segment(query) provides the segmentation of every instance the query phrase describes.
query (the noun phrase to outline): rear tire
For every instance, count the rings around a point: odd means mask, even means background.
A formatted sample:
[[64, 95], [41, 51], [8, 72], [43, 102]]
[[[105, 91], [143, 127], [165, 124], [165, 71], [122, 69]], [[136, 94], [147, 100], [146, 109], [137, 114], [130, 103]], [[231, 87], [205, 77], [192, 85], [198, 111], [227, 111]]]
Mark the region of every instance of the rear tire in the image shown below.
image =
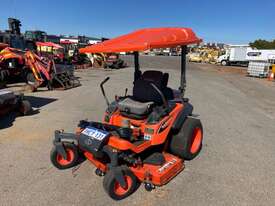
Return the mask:
[[108, 66], [104, 61], [103, 66], [103, 68], [106, 69], [108, 68]]
[[103, 186], [106, 192], [112, 199], [117, 200], [121, 200], [127, 197], [133, 193], [134, 192], [135, 192], [138, 187], [140, 182], [138, 181], [136, 177], [131, 171], [131, 170], [125, 167], [115, 168], [117, 169], [121, 169], [124, 176], [124, 178], [126, 182], [126, 188], [123, 188], [118, 182], [115, 177], [115, 173], [112, 169], [108, 171], [104, 177], [103, 182]]
[[31, 113], [32, 109], [31, 103], [30, 102], [26, 100], [22, 100], [22, 101], [19, 108], [19, 112], [23, 115], [27, 115]]
[[39, 83], [35, 78], [34, 74], [31, 72], [27, 72], [26, 77], [25, 75], [25, 80], [28, 87], [28, 91], [29, 90], [33, 92], [37, 91], [37, 86], [38, 88]]
[[203, 130], [202, 125], [199, 119], [189, 118], [187, 118], [182, 126], [180, 130], [176, 135], [172, 136], [172, 138], [170, 144], [170, 150], [173, 154], [178, 156], [186, 160], [191, 160], [195, 158], [199, 153], [202, 147], [203, 134]]
[[67, 155], [67, 159], [64, 159], [57, 151], [56, 147], [52, 147], [54, 148], [51, 150], [50, 158], [53, 165], [57, 168], [61, 170], [71, 168], [79, 164], [79, 153], [77, 148], [74, 144], [65, 142], [63, 145]]
[[26, 83], [31, 85], [35, 85], [36, 84], [36, 80], [33, 74], [34, 73], [28, 72], [26, 75]]
[[1, 81], [0, 79], [0, 89], [7, 87], [6, 86], [6, 82], [5, 81]]

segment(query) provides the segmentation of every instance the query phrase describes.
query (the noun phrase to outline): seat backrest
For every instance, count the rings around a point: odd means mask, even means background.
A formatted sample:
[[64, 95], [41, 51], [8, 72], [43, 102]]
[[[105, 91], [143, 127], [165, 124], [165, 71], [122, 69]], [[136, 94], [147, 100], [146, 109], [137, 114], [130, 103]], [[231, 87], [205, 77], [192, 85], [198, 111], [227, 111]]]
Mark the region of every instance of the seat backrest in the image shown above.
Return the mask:
[[162, 81], [163, 87], [167, 87], [169, 78], [169, 73], [164, 73], [163, 76], [163, 80]]
[[140, 79], [136, 80], [134, 84], [133, 92], [133, 96], [135, 100], [143, 102], [147, 102], [152, 101], [157, 104], [163, 104], [163, 102], [160, 94], [155, 90], [151, 84], [151, 83], [155, 84], [164, 94], [166, 98], [166, 93], [169, 76], [169, 74], [168, 73], [164, 73], [160, 71], [152, 70], [147, 70], [141, 75]]
[[141, 78], [143, 78], [143, 79], [154, 83], [155, 85], [161, 87], [159, 88], [163, 88], [167, 87], [168, 83], [169, 75], [168, 73], [162, 73], [161, 71], [151, 70], [147, 70], [149, 71], [145, 71], [142, 75]]
[[151, 84], [152, 82], [145, 80], [141, 78], [141, 79], [136, 80], [133, 89], [133, 96], [134, 100], [142, 102], [154, 102], [154, 103], [159, 105], [163, 103], [160, 95], [154, 88]]
[[141, 78], [144, 80], [154, 83], [157, 87], [161, 89], [163, 86], [163, 73], [161, 71], [149, 70], [147, 71], [146, 71], [142, 74]]

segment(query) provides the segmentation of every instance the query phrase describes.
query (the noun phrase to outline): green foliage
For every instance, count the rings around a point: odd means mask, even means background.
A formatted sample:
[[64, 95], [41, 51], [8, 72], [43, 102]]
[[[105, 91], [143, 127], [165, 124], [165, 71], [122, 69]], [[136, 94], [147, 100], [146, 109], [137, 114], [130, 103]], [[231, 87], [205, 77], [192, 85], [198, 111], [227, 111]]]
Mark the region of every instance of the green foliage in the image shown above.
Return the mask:
[[256, 40], [255, 41], [250, 43], [249, 45], [254, 48], [261, 49], [275, 49], [275, 39], [271, 41], [264, 40], [260, 39]]

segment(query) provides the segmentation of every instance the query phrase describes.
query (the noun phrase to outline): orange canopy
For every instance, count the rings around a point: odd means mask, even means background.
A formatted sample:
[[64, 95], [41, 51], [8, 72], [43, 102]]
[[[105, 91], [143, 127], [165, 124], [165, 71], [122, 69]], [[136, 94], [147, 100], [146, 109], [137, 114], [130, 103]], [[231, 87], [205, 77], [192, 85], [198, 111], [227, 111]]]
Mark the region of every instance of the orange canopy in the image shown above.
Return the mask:
[[79, 50], [81, 54], [82, 53], [96, 53], [123, 52], [140, 51], [144, 51], [149, 49], [160, 48], [164, 48], [175, 47], [179, 45], [185, 45], [197, 43], [200, 43], [202, 40], [197, 37], [193, 31], [189, 28], [180, 28], [178, 27], [174, 28], [168, 27], [170, 28], [151, 28], [138, 30], [134, 32], [114, 38], [115, 39], [108, 40], [101, 43], [96, 44], [88, 46]]
[[38, 46], [42, 46], [53, 47], [59, 49], [60, 48], [64, 48], [58, 44], [56, 44], [52, 42], [36, 42], [37, 47]]

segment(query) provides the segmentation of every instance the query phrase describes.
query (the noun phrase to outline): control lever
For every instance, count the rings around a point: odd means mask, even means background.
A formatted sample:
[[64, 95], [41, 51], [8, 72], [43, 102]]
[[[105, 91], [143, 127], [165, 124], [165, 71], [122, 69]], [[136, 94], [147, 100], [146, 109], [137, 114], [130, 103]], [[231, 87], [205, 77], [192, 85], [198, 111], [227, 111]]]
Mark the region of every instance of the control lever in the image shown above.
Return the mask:
[[128, 88], [126, 88], [125, 91], [125, 95], [124, 96], [126, 97], [128, 90]]
[[105, 91], [103, 86], [110, 78], [111, 77], [106, 77], [100, 84], [101, 91], [108, 107], [110, 104], [108, 98], [106, 96]]

